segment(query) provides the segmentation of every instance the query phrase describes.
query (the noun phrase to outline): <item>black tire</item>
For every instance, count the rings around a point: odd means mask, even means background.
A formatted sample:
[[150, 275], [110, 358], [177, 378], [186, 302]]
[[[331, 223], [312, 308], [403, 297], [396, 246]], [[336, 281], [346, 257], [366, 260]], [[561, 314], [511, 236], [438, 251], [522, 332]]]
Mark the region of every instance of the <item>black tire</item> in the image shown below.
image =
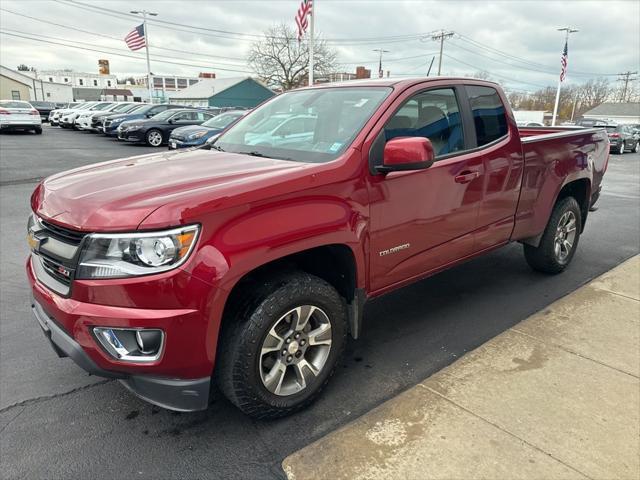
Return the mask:
[[620, 155], [624, 154], [625, 150], [625, 142], [623, 141], [620, 145], [616, 153], [620, 154]]
[[[556, 203], [553, 210], [538, 247], [530, 245], [524, 244], [524, 253], [526, 261], [533, 270], [551, 274], [557, 274], [562, 272], [570, 263], [575, 253], [578, 246], [582, 224], [581, 210], [577, 202], [574, 197], [565, 197]], [[575, 218], [575, 238], [567, 256], [563, 258], [556, 253], [555, 245], [556, 243], [556, 234], [561, 220], [567, 212], [571, 212]]]
[[637, 142], [636, 143], [634, 149], [632, 151], [637, 154], [638, 153], [640, 153], [640, 140]]
[[[267, 419], [279, 418], [303, 409], [316, 399], [329, 380], [344, 350], [347, 333], [347, 310], [345, 301], [332, 286], [323, 280], [310, 274], [295, 271], [270, 279], [258, 286], [254, 285], [245, 289], [248, 293], [237, 302], [238, 308], [231, 307], [218, 343], [219, 350], [215, 377], [219, 386], [226, 397], [244, 413], [254, 418]], [[261, 349], [269, 331], [281, 320], [286, 313], [300, 305], [312, 305], [322, 309], [330, 320], [332, 344], [325, 362], [317, 375], [301, 391], [285, 396], [275, 394], [268, 390], [261, 377]]]
[[42, 134], [42, 127], [36, 127], [34, 130], [35, 134]]

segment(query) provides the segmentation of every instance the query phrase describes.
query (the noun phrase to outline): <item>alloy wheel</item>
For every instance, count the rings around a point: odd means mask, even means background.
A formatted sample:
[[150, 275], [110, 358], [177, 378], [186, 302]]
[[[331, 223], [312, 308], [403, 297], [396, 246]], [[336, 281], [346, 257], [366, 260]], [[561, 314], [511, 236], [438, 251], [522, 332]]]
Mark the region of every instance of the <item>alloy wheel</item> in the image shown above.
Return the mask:
[[557, 227], [554, 243], [554, 252], [558, 262], [565, 263], [570, 256], [576, 237], [576, 215], [571, 211], [567, 211], [561, 217]]
[[620, 145], [619, 150], [619, 154], [623, 154], [625, 150], [625, 145], [624, 140]]
[[288, 396], [301, 392], [321, 373], [328, 359], [332, 344], [331, 321], [323, 310], [313, 305], [302, 305], [291, 310], [280, 317], [266, 335], [260, 352], [259, 365], [260, 374], [263, 385], [271, 393], [280, 396]]
[[162, 134], [159, 132], [154, 130], [154, 131], [149, 132], [147, 135], [147, 140], [150, 145], [156, 147], [161, 145], [162, 143]]

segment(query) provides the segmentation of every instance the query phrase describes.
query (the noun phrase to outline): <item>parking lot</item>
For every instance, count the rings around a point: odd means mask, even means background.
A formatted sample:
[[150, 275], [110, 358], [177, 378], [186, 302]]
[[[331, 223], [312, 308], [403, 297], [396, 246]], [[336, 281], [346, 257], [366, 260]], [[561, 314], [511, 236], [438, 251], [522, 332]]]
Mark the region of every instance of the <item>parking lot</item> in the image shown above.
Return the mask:
[[521, 245], [514, 244], [367, 304], [362, 340], [351, 341], [340, 369], [320, 400], [304, 412], [271, 423], [247, 419], [217, 393], [208, 411], [181, 414], [156, 408], [136, 398], [116, 382], [89, 376], [67, 359], [58, 359], [30, 314], [29, 291], [22, 267], [29, 251], [24, 240], [30, 194], [39, 179], [56, 172], [101, 161], [153, 152], [165, 153], [167, 149], [125, 144], [102, 136], [44, 126], [43, 135], [13, 134], [0, 136], [0, 255], [2, 264], [0, 322], [0, 425], [4, 478], [282, 478], [281, 459], [417, 383], [513, 325], [640, 251], [640, 154], [611, 155], [598, 211], [591, 214], [572, 265], [564, 274], [551, 277], [532, 272], [524, 261]]

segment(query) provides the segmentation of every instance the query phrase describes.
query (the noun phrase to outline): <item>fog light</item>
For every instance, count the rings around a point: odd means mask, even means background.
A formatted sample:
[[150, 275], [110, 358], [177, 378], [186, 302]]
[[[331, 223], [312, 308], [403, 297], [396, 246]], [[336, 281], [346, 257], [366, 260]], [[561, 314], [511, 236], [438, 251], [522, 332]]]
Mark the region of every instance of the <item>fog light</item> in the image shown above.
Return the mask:
[[93, 331], [96, 338], [102, 347], [113, 357], [121, 361], [138, 362], [151, 362], [157, 360], [161, 355], [164, 342], [164, 334], [162, 330], [156, 329], [137, 329], [94, 327]]

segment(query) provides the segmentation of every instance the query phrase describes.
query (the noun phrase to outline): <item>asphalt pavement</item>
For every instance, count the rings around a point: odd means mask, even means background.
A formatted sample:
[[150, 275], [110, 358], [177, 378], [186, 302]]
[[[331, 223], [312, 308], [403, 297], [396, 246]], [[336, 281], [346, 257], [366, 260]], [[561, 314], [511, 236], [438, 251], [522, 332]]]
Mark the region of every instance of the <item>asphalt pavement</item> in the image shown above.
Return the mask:
[[571, 267], [560, 276], [547, 276], [530, 271], [524, 260], [520, 244], [509, 246], [374, 301], [366, 306], [363, 339], [351, 342], [339, 370], [317, 403], [307, 410], [285, 419], [270, 422], [254, 421], [242, 415], [218, 394], [207, 412], [177, 414], [141, 402], [116, 382], [89, 376], [67, 359], [58, 359], [29, 312], [29, 293], [23, 266], [28, 250], [24, 239], [30, 194], [38, 179], [55, 172], [99, 161], [147, 153], [151, 148], [128, 145], [96, 135], [45, 127], [43, 135], [21, 134], [0, 136], [0, 469], [4, 478], [279, 478], [285, 477], [280, 465], [285, 457], [413, 386], [475, 348], [640, 251], [640, 154], [612, 155], [598, 211], [591, 214]]

